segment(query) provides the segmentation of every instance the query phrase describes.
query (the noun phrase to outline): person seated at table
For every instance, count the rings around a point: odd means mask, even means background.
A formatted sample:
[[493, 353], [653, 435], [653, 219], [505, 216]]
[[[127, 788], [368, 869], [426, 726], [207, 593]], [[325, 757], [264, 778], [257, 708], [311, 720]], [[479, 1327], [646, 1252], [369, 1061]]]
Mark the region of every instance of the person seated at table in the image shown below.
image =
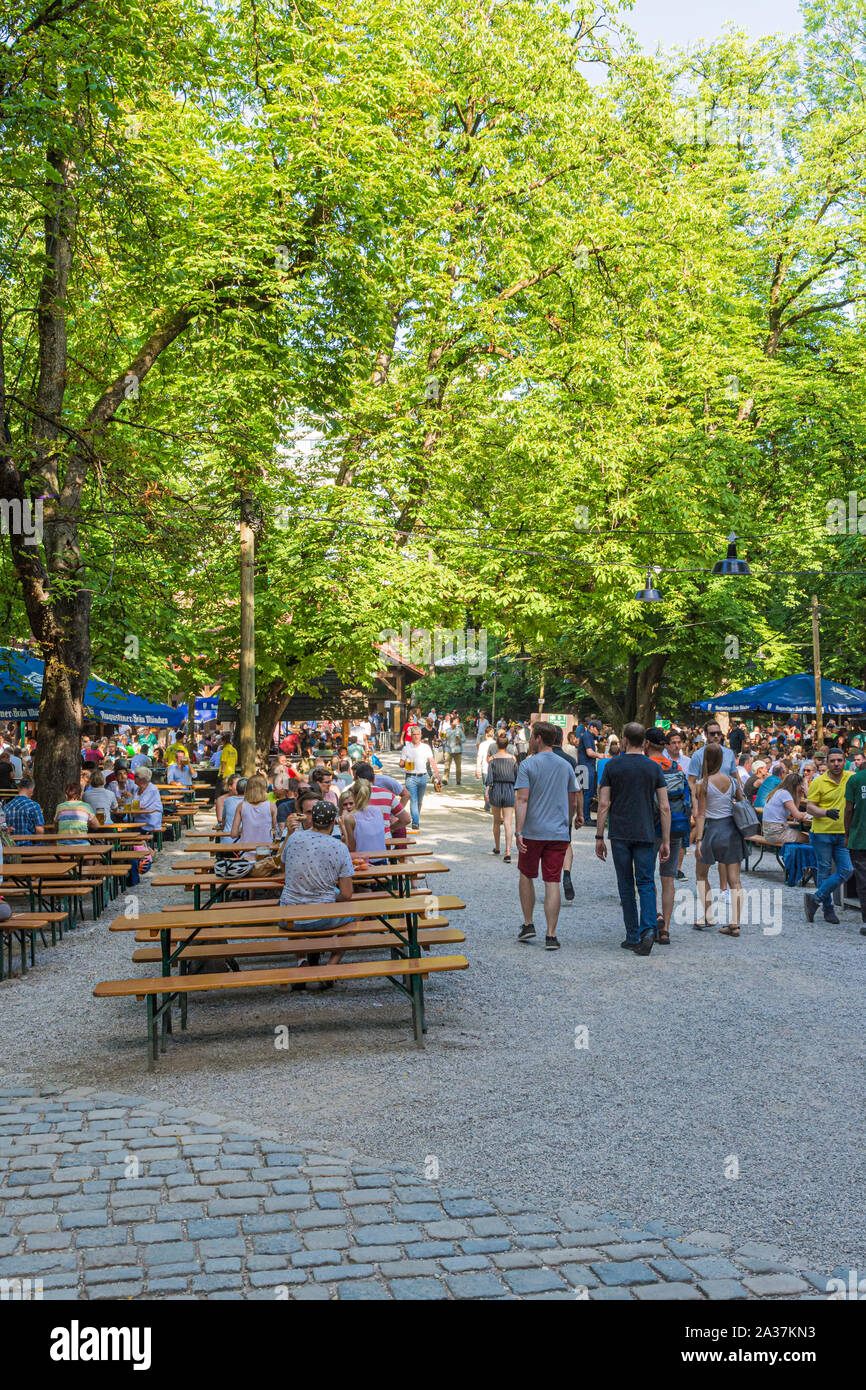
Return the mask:
[[353, 740], [348, 743], [347, 750], [348, 758], [352, 764], [365, 759], [365, 750], [363, 744], [357, 740]]
[[120, 808], [116, 793], [105, 785], [105, 777], [101, 770], [97, 770], [92, 773], [89, 784], [83, 793], [82, 800], [96, 813], [102, 813], [104, 825], [113, 825], [112, 812], [117, 812]]
[[175, 747], [175, 760], [170, 763], [167, 770], [167, 780], [169, 784], [175, 783], [187, 788], [193, 788], [193, 774], [188, 759], [187, 751], [184, 746]]
[[334, 777], [331, 768], [326, 766], [317, 767], [311, 772], [310, 783], [314, 790], [318, 789], [321, 799], [329, 801], [337, 810], [339, 801], [338, 793], [333, 788]]
[[[152, 783], [152, 773], [150, 768], [140, 766], [135, 772], [135, 793], [131, 807], [136, 819], [143, 821], [148, 828], [158, 830], [162, 828], [162, 818], [163, 806], [159, 791]], [[137, 800], [138, 808], [134, 807]]]
[[781, 786], [783, 779], [789, 772], [782, 761], [776, 760], [771, 765], [769, 774], [765, 777], [757, 791], [754, 801], [755, 809], [762, 810], [771, 794]]
[[743, 786], [743, 791], [745, 799], [754, 805], [756, 794], [767, 777], [767, 762], [757, 758], [753, 762], [752, 772]]
[[143, 742], [138, 745], [138, 750], [131, 759], [130, 764], [133, 775], [139, 766], [151, 767], [152, 764], [148, 749], [148, 745]]
[[[287, 841], [283, 854], [285, 869], [285, 882], [280, 898], [280, 905], [298, 905], [316, 903], [350, 902], [353, 895], [353, 866], [350, 854], [345, 844], [333, 835], [338, 810], [329, 802], [317, 800], [310, 809], [311, 827], [297, 829]], [[305, 932], [327, 932], [352, 923], [354, 917], [322, 918], [295, 924]], [[343, 951], [330, 953], [328, 964], [337, 964], [342, 959]], [[318, 963], [318, 954], [308, 957], [310, 964]], [[333, 982], [321, 982], [321, 988], [330, 988]], [[305, 964], [303, 957], [298, 963]]]
[[351, 769], [351, 766], [348, 757], [334, 760], [338, 765], [335, 775], [335, 779], [336, 785], [344, 791], [348, 789], [352, 784], [354, 780]]
[[226, 781], [223, 789], [216, 798], [214, 805], [214, 811], [221, 840], [225, 842], [231, 839], [231, 828], [237, 807], [244, 797], [237, 786], [240, 780], [237, 774], [232, 774]]
[[405, 786], [386, 774], [376, 771], [371, 764], [362, 762], [355, 766], [356, 780], [367, 780], [372, 785], [371, 804], [381, 809], [386, 827], [386, 833], [405, 841], [406, 837], [405, 830], [410, 821], [410, 813], [408, 809], [409, 793]]
[[165, 759], [165, 749], [160, 745], [156, 745], [153, 749], [151, 754], [152, 774], [152, 779], [154, 783], [166, 784], [168, 771]]
[[89, 805], [82, 799], [80, 779], [67, 784], [65, 788], [66, 799], [57, 805], [55, 816], [57, 834], [72, 844], [87, 844], [87, 833], [100, 831], [100, 823], [93, 814]]
[[[247, 842], [270, 849], [276, 835], [276, 805], [267, 797], [267, 780], [263, 774], [257, 773], [246, 780], [243, 798], [235, 808], [231, 829], [231, 839], [236, 842]], [[244, 853], [244, 859], [254, 860], [256, 856], [255, 849]]]
[[134, 779], [125, 763], [119, 762], [113, 778], [106, 776], [105, 786], [114, 793], [118, 800], [121, 811], [127, 809], [129, 804], [136, 794], [136, 787]]
[[0, 756], [0, 790], [5, 790], [12, 789], [15, 783], [14, 770], [11, 759], [11, 753], [9, 749], [4, 749]]
[[793, 772], [787, 775], [780, 785], [770, 795], [764, 806], [762, 834], [772, 845], [781, 845], [789, 843], [808, 843], [809, 836], [788, 823], [791, 819], [806, 824], [812, 819], [798, 808], [806, 793], [805, 782], [799, 773]]
[[361, 853], [367, 856], [384, 855], [386, 848], [384, 819], [380, 808], [371, 804], [372, 784], [364, 779], [357, 779], [340, 799], [343, 837], [350, 851]]
[[[298, 789], [294, 799], [295, 803], [294, 808], [285, 821], [287, 838], [300, 829], [312, 829], [312, 808], [316, 801], [321, 799], [318, 792], [310, 786], [304, 785]], [[283, 848], [284, 853], [286, 841], [284, 841]]]
[[44, 834], [44, 818], [41, 808], [33, 798], [35, 787], [33, 778], [25, 773], [20, 782], [17, 795], [6, 802], [2, 808], [7, 827], [13, 834], [22, 835]]
[[309, 790], [309, 788], [296, 787], [294, 795], [290, 782], [286, 776], [278, 778], [275, 787], [276, 829], [282, 835], [288, 821], [295, 812], [297, 803], [297, 796], [300, 790]]

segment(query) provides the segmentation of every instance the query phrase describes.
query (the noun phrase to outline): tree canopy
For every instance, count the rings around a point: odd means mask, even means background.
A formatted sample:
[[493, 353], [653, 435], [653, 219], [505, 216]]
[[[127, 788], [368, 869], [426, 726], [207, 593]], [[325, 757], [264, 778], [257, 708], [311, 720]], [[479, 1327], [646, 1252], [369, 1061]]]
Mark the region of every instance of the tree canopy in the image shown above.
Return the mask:
[[[257, 680], [262, 741], [291, 696], [331, 666], [348, 681], [373, 675], [379, 634], [390, 627], [485, 626], [506, 655], [524, 647], [534, 676], [571, 681], [617, 722], [756, 678], [810, 667], [809, 595], [819, 594], [826, 674], [866, 684], [862, 631], [866, 545], [863, 378], [866, 13], [862, 0], [808, 2], [801, 37], [752, 41], [738, 31], [688, 54], [643, 55], [623, 25], [586, 7], [518, 0], [325, 4], [246, 0], [218, 5], [13, 1], [1, 23], [0, 92], [4, 198], [0, 202], [0, 497], [43, 508], [38, 546], [10, 525], [0, 553], [0, 594], [10, 640], [30, 640], [46, 663], [37, 772], [49, 801], [76, 762], [83, 689], [91, 669], [156, 697], [237, 682], [240, 495], [252, 497], [256, 521]], [[709, 574], [734, 531], [753, 575], [732, 581]], [[634, 600], [655, 565], [662, 604]], [[852, 495], [854, 524], [829, 525], [835, 503]]]

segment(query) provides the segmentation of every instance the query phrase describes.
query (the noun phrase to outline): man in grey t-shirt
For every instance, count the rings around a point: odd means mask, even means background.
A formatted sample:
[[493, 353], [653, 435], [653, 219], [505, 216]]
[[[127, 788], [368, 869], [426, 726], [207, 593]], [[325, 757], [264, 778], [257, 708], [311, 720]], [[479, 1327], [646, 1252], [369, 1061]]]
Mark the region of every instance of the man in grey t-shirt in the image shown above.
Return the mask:
[[515, 786], [516, 839], [518, 848], [519, 892], [524, 921], [517, 940], [527, 943], [536, 937], [533, 922], [535, 899], [535, 881], [540, 863], [544, 885], [544, 905], [547, 928], [545, 945], [548, 950], [560, 949], [556, 929], [561, 904], [560, 883], [565, 855], [570, 843], [570, 824], [576, 808], [577, 781], [569, 759], [557, 756], [552, 750], [556, 737], [556, 726], [538, 720], [532, 727], [529, 749], [531, 754], [519, 765]]
[[[279, 904], [288, 906], [314, 903], [329, 904], [352, 901], [354, 865], [346, 845], [332, 834], [337, 814], [336, 808], [330, 802], [319, 800], [312, 807], [312, 829], [298, 829], [290, 837], [284, 849], [285, 881]], [[351, 923], [353, 917], [333, 918], [305, 920], [300, 924], [305, 932], [327, 931]], [[328, 964], [338, 964], [343, 952], [331, 952]], [[319, 962], [317, 956], [309, 958], [311, 964]]]

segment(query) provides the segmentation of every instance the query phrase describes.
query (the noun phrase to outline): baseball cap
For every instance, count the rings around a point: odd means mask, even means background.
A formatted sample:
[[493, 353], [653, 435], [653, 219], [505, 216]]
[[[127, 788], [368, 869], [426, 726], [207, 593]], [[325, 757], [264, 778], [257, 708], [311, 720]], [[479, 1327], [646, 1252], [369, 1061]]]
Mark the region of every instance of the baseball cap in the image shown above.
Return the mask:
[[665, 731], [659, 727], [652, 727], [646, 731], [646, 741], [654, 746], [663, 747], [665, 742]]
[[332, 827], [337, 817], [337, 809], [328, 801], [320, 800], [315, 803], [312, 810], [312, 824], [314, 828], [323, 829]]

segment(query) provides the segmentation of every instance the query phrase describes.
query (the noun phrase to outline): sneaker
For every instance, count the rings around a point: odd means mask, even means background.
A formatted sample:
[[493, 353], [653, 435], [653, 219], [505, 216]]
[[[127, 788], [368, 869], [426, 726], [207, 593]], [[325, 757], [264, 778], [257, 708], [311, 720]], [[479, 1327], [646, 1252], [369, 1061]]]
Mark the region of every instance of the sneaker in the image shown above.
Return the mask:
[[834, 906], [831, 902], [824, 910], [824, 918], [827, 923], [835, 925], [841, 925], [841, 920], [836, 911]]
[[566, 901], [570, 902], [574, 900], [575, 896], [575, 892], [569, 871], [564, 871], [562, 879], [563, 894]]
[[675, 877], [679, 880], [686, 880], [686, 874], [681, 870], [677, 870]]
[[811, 893], [806, 895], [804, 899], [804, 906], [807, 919], [810, 923], [814, 922], [817, 911], [819, 905], [819, 901], [815, 893]]
[[521, 929], [518, 936], [518, 942], [528, 942], [535, 938], [536, 934], [534, 926], [531, 924], [525, 924]]
[[635, 949], [635, 954], [642, 956], [649, 956], [653, 948], [655, 937], [655, 929], [648, 929], [641, 934], [639, 945]]
[[545, 949], [549, 951], [558, 950], [560, 949], [560, 943], [557, 937], [555, 936], [546, 936], [545, 941]]

